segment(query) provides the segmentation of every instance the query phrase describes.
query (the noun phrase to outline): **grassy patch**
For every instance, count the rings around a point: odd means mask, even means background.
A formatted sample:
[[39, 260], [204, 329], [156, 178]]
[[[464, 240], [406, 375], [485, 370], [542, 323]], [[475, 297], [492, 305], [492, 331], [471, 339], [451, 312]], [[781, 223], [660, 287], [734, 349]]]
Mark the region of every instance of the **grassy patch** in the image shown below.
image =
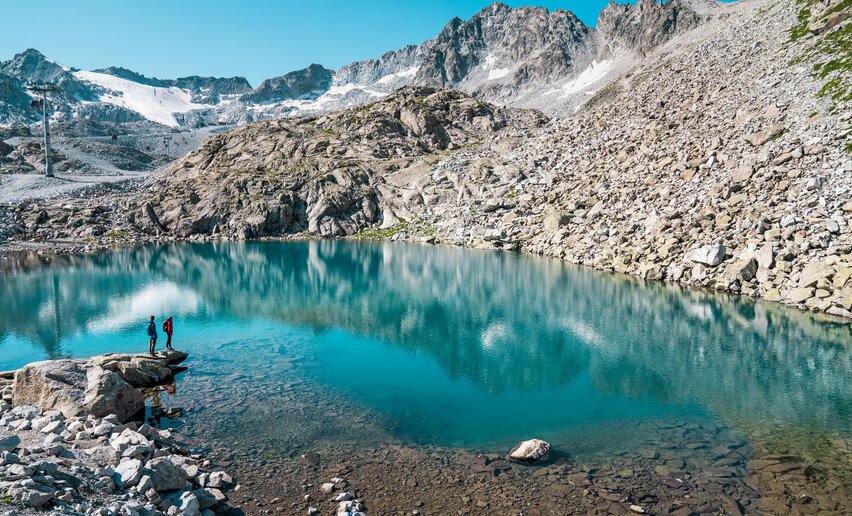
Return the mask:
[[370, 240], [387, 240], [392, 238], [403, 231], [410, 236], [431, 236], [435, 234], [435, 228], [428, 222], [419, 218], [411, 221], [400, 219], [396, 225], [387, 228], [373, 227], [362, 230], [355, 235], [355, 238]]
[[354, 114], [355, 113], [362, 113], [369, 112], [372, 108], [374, 105], [374, 103], [368, 103], [357, 107], [353, 109]]
[[123, 231], [110, 231], [106, 232], [103, 236], [105, 237], [112, 238], [123, 238], [127, 236], [127, 233]]
[[0, 503], [7, 504], [11, 504], [12, 500], [7, 491], [4, 490], [0, 496]]
[[[840, 104], [852, 102], [852, 24], [840, 22], [839, 26], [817, 36], [814, 43], [800, 56], [792, 60], [790, 64], [797, 64], [807, 60], [812, 62], [814, 76], [825, 81], [817, 96], [830, 98], [835, 104], [829, 108], [830, 113]], [[797, 23], [790, 29], [790, 41], [797, 41], [809, 33], [808, 26], [812, 13], [812, 7], [818, 0], [797, 0], [802, 7], [797, 15]], [[852, 11], [852, 0], [844, 0], [821, 14], [822, 19], [844, 12]]]
[[809, 7], [805, 7], [799, 11], [797, 18], [797, 22], [790, 30], [790, 41], [796, 41], [800, 39], [808, 33], [807, 27], [811, 15], [811, 11]]
[[636, 88], [646, 81], [650, 76], [650, 72], [644, 72], [637, 75], [633, 78], [631, 85], [632, 88]]

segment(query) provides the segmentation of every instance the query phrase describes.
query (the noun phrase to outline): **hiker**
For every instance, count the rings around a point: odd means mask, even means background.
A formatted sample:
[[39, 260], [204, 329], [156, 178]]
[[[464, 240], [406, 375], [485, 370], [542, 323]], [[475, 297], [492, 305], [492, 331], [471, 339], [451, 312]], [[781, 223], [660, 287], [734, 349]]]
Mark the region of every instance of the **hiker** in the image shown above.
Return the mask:
[[152, 356], [156, 356], [155, 351], [156, 342], [157, 338], [157, 334], [155, 320], [155, 316], [151, 314], [150, 319], [148, 324], [147, 331], [149, 338], [149, 352]]
[[164, 321], [162, 325], [162, 329], [167, 336], [166, 347], [167, 350], [172, 350], [171, 341], [173, 333], [173, 320], [171, 316]]

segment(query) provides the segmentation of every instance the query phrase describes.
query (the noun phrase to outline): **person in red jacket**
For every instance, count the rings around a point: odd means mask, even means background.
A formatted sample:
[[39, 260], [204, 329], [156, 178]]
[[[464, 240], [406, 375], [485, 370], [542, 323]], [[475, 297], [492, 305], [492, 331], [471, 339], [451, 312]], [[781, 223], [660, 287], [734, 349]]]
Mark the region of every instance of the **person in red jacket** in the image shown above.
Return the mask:
[[166, 349], [170, 350], [173, 349], [171, 345], [171, 341], [173, 333], [173, 322], [172, 317], [168, 317], [162, 324], [162, 329], [167, 336]]

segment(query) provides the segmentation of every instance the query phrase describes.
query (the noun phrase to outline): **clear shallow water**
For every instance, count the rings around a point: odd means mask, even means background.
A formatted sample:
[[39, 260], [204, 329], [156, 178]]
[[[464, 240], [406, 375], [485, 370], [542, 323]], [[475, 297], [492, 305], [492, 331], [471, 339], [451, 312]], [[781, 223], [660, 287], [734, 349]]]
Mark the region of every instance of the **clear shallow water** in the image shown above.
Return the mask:
[[850, 325], [743, 299], [685, 290], [584, 270], [556, 261], [512, 254], [414, 245], [335, 242], [189, 244], [138, 248], [90, 256], [62, 257], [49, 266], [0, 273], [0, 371], [40, 359], [146, 350], [145, 324], [148, 314], [175, 316], [175, 346], [191, 352], [190, 373], [178, 380], [178, 399], [246, 438], [275, 430], [281, 446], [317, 438], [369, 442], [390, 437], [407, 442], [478, 448], [508, 445], [534, 435], [578, 450], [614, 451], [603, 443], [624, 446], [672, 423], [722, 429], [719, 439], [760, 428], [849, 435], [852, 424], [852, 333]]

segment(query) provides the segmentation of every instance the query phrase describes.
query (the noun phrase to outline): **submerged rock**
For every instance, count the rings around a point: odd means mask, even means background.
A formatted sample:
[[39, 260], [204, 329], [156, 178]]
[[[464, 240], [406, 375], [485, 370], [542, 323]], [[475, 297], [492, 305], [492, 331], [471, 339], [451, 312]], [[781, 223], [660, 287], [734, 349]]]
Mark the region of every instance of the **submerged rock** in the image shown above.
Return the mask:
[[510, 451], [509, 457], [512, 459], [526, 461], [534, 461], [542, 459], [549, 453], [551, 446], [548, 442], [538, 439], [531, 439], [520, 443]]

